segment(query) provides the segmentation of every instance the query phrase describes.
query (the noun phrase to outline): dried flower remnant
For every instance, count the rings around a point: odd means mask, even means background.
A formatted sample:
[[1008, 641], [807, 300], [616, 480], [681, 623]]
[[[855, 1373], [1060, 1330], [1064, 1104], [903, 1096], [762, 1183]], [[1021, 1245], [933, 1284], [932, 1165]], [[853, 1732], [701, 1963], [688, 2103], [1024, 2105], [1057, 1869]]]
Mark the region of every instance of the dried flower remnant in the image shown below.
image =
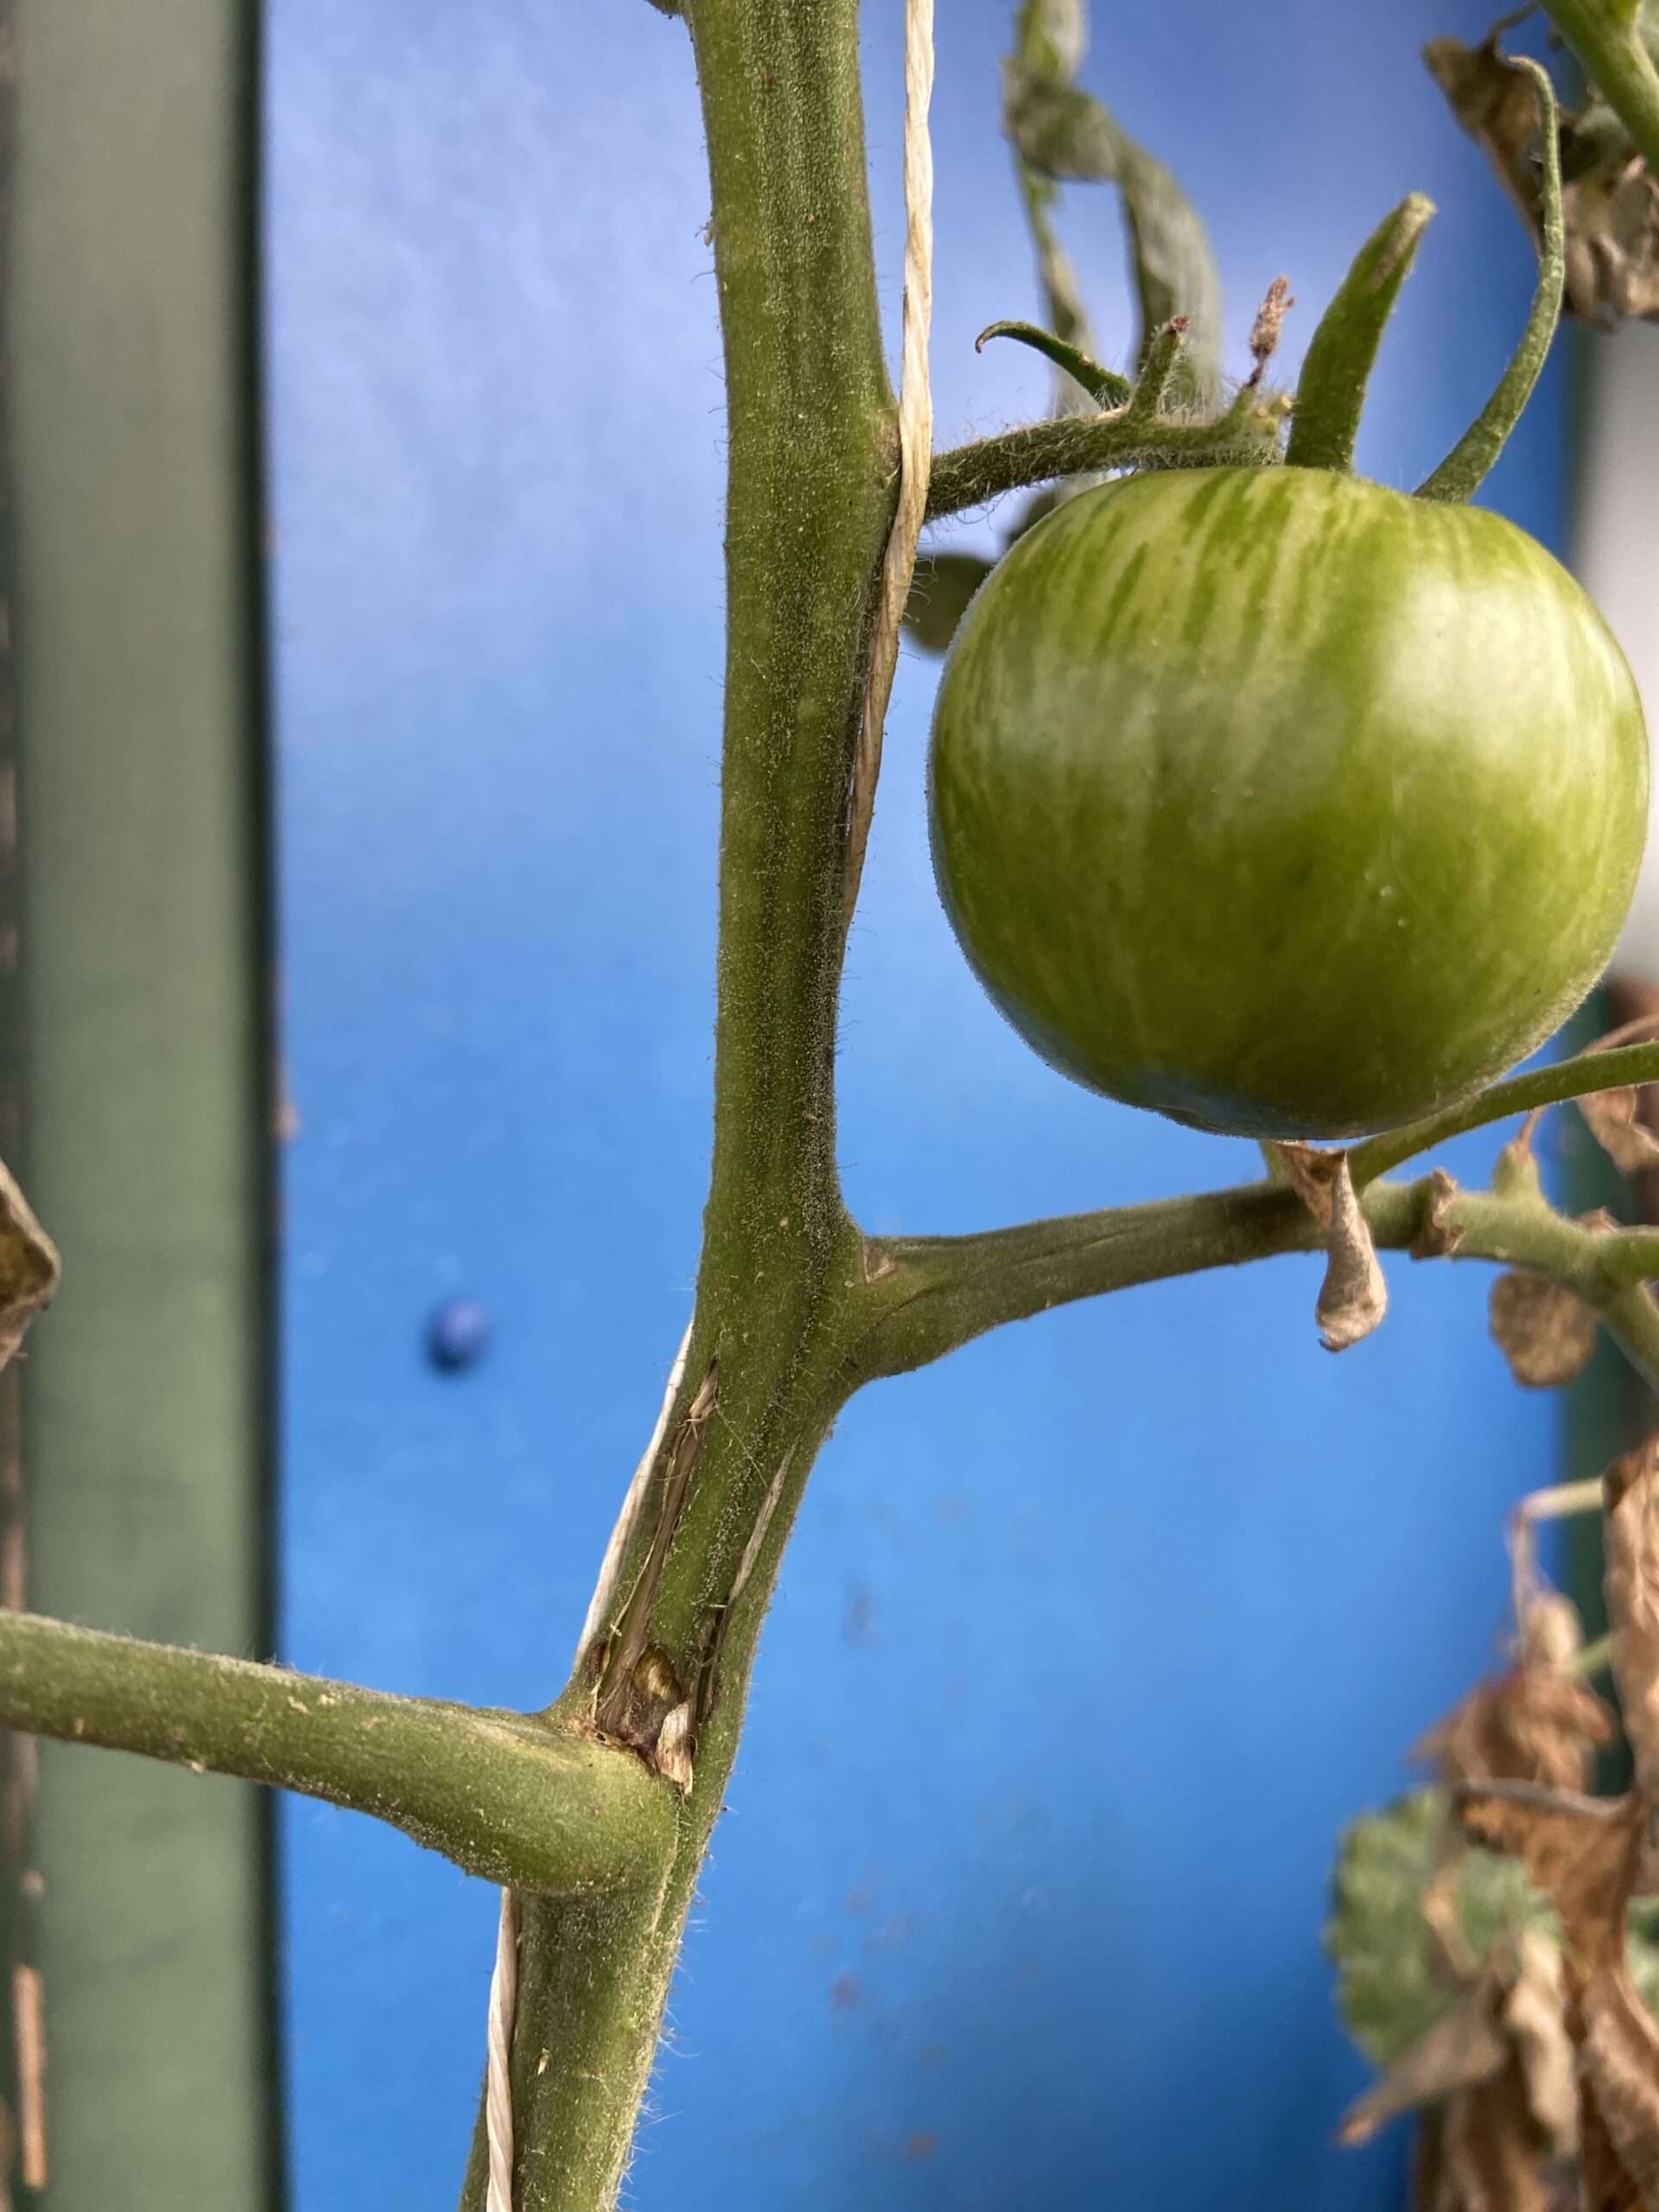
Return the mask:
[[1274, 1147], [1290, 1184], [1327, 1238], [1328, 1266], [1314, 1313], [1326, 1350], [1344, 1351], [1372, 1332], [1386, 1315], [1388, 1299], [1386, 1282], [1353, 1182], [1348, 1151], [1329, 1150], [1305, 1143], [1280, 1142]]

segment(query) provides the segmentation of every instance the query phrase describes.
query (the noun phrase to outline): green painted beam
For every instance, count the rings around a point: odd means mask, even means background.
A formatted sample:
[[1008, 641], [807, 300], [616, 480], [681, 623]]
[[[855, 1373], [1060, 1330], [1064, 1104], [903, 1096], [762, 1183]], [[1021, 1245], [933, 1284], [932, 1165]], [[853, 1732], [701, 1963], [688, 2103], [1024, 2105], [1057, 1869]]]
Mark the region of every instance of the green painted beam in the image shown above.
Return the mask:
[[[25, 1392], [31, 1603], [79, 1622], [246, 1654], [264, 1645], [267, 1108], [252, 307], [254, 0], [149, 0], [132, 8], [17, 0], [10, 405], [28, 1025], [24, 1092], [28, 1185], [66, 1258], [61, 1296], [31, 1341]], [[252, 2212], [273, 2201], [266, 1813], [254, 1791], [105, 1753], [41, 1749], [37, 1853], [47, 1882], [41, 1942], [48, 2024], [50, 2204], [55, 2212]]]

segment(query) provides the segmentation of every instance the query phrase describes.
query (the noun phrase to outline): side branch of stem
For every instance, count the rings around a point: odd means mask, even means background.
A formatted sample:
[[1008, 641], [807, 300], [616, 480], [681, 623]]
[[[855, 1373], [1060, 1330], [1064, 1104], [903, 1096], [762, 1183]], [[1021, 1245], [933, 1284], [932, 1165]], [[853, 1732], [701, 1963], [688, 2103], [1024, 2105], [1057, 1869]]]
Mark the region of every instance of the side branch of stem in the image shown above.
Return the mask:
[[[1216, 1192], [1062, 1217], [967, 1236], [887, 1239], [871, 1247], [874, 1313], [854, 1356], [860, 1380], [918, 1369], [999, 1325], [1084, 1299], [1158, 1280], [1321, 1247], [1320, 1235], [1300, 1199], [1281, 1185], [1266, 1182]], [[1568, 1219], [1535, 1198], [1459, 1191], [1447, 1203], [1434, 1179], [1373, 1182], [1364, 1193], [1364, 1210], [1379, 1247], [1408, 1250], [1420, 1242], [1435, 1204], [1436, 1249], [1535, 1273], [1558, 1282], [1592, 1306], [1639, 1370], [1659, 1384], [1659, 1311], [1645, 1285], [1659, 1274], [1659, 1233], [1647, 1229], [1602, 1233]]]
[[1030, 424], [938, 454], [933, 460], [925, 518], [931, 522], [987, 504], [1011, 491], [1072, 475], [1151, 465], [1192, 467], [1270, 462], [1276, 460], [1287, 410], [1281, 397], [1247, 392], [1223, 416], [1208, 421], [1150, 420], [1125, 408], [1109, 414], [1069, 416]]
[[117, 1748], [192, 1768], [284, 1787], [383, 1819], [478, 1876], [533, 1891], [588, 1896], [646, 1891], [661, 1881], [677, 1833], [671, 1793], [629, 1756], [534, 1716], [391, 1694], [256, 1662], [131, 1639], [22, 1612], [0, 1611], [0, 1726], [74, 1742]]

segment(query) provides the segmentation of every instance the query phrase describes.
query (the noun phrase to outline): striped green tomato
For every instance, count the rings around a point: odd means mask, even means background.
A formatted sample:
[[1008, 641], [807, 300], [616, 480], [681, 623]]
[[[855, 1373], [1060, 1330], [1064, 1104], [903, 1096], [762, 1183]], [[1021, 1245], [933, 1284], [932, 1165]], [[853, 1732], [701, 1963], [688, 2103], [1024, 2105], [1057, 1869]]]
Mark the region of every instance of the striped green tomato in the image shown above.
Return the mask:
[[1078, 495], [1016, 543], [973, 601], [943, 673], [928, 773], [932, 848], [939, 892], [968, 958], [996, 1004], [1042, 1056], [1086, 1086], [1210, 1129], [1264, 1136], [1335, 1138], [1401, 1123], [1473, 1093], [1541, 1043], [1580, 1001], [1605, 965], [1630, 902], [1647, 829], [1647, 741], [1636, 687], [1620, 650], [1584, 591], [1537, 543], [1492, 512], [1414, 499], [1363, 480], [1317, 469], [1281, 467], [1158, 472]]

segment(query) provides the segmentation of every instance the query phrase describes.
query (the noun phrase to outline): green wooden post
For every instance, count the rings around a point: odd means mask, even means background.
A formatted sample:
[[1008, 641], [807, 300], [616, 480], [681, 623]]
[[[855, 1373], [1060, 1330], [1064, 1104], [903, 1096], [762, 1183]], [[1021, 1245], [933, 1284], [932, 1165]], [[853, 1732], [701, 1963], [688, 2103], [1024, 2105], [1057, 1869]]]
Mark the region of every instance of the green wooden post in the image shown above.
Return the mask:
[[[30, 1345], [25, 1396], [32, 1603], [76, 1620], [236, 1652], [264, 1646], [267, 1081], [252, 293], [255, 19], [254, 0], [149, 0], [136, 8], [17, 0], [10, 414], [28, 1023], [24, 1099], [29, 1189], [66, 1255], [61, 1297]], [[274, 2196], [265, 1809], [251, 1788], [48, 1745], [42, 1750], [37, 1847], [47, 1884], [41, 1940], [48, 2025], [50, 2202], [58, 2212], [257, 2209]]]

